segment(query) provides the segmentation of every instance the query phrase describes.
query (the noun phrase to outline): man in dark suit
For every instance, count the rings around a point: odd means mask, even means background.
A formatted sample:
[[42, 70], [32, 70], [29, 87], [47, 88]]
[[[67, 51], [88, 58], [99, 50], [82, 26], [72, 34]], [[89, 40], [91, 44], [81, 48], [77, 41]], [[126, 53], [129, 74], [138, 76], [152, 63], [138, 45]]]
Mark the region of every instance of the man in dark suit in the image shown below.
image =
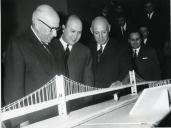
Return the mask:
[[143, 24], [147, 26], [149, 31], [149, 35], [148, 37], [151, 42], [151, 46], [154, 48], [155, 48], [157, 55], [162, 69], [163, 65], [163, 50], [164, 44], [166, 40], [165, 38], [167, 27], [166, 23], [165, 23], [167, 20], [162, 13], [157, 10], [155, 3], [151, 0], [147, 0], [144, 5], [144, 11], [142, 15], [141, 15], [139, 19], [140, 19], [139, 24]]
[[[109, 39], [109, 35], [110, 29], [111, 27], [106, 18], [102, 17], [96, 17], [92, 22], [90, 30], [94, 37], [94, 40], [90, 43], [89, 47], [91, 50], [93, 57], [93, 69], [95, 80], [95, 87], [100, 88], [105, 88], [110, 87], [112, 83], [118, 84], [122, 84], [121, 83], [120, 81], [125, 77], [128, 72], [128, 63], [125, 53], [126, 55], [126, 51], [127, 47], [123, 44], [120, 44], [116, 41], [110, 38]], [[94, 103], [99, 102], [112, 98], [112, 94], [111, 93], [109, 94], [102, 94], [98, 96], [94, 96]]]
[[90, 29], [93, 35], [95, 40], [92, 41], [90, 45], [89, 47], [90, 47], [93, 57], [93, 68], [95, 76], [95, 86], [98, 87], [103, 88], [108, 87], [114, 82], [119, 81], [117, 80], [121, 81], [128, 72], [128, 64], [125, 57], [122, 55], [125, 55], [127, 47], [123, 44], [120, 44], [116, 41], [110, 38], [109, 37], [110, 27], [111, 29], [110, 25], [107, 20], [103, 17], [96, 17], [92, 22], [91, 28]]
[[149, 31], [147, 26], [145, 25], [140, 25], [139, 28], [140, 33], [142, 37], [141, 36], [142, 40], [141, 42], [143, 42], [140, 44], [148, 47], [152, 47], [154, 45], [151, 43], [154, 43], [150, 41], [149, 36]]
[[79, 82], [88, 85], [93, 85], [92, 63], [92, 57], [90, 52], [88, 48], [83, 45], [79, 42], [78, 42], [81, 37], [82, 31], [82, 23], [80, 19], [75, 15], [71, 15], [70, 17], [69, 15], [66, 25], [61, 26], [63, 27], [63, 33], [60, 38], [59, 40], [54, 40], [50, 45], [55, 55], [60, 55], [62, 59], [63, 57], [63, 61], [65, 64], [65, 54], [66, 50], [69, 50], [69, 55], [67, 59], [67, 63], [66, 68], [68, 71], [69, 72], [63, 73], [71, 79], [77, 82]]
[[[59, 40], [55, 40], [51, 43], [51, 47], [53, 51], [54, 54], [59, 56], [61, 57], [56, 57], [57, 59], [59, 58], [63, 58], [60, 60], [57, 60], [63, 62], [66, 68], [66, 74], [64, 71], [64, 75], [70, 78], [70, 79], [83, 84], [91, 86], [94, 84], [93, 80], [94, 80], [93, 76], [92, 67], [92, 57], [89, 49], [79, 42], [78, 42], [81, 36], [82, 32], [82, 23], [79, 17], [75, 15], [72, 15], [68, 17], [68, 18], [65, 25], [61, 26], [63, 27], [63, 33], [60, 38]], [[81, 106], [85, 102], [86, 105], [86, 98], [74, 103], [74, 101], [68, 108], [72, 110], [82, 107]]]
[[[59, 61], [57, 64], [56, 62], [53, 55], [47, 45], [51, 42], [52, 38], [56, 36], [57, 36], [57, 32], [59, 27], [59, 24], [60, 20], [58, 15], [54, 9], [48, 5], [39, 5], [33, 13], [32, 18], [32, 24], [30, 28], [26, 32], [15, 38], [11, 40], [6, 56], [5, 67], [5, 75], [4, 96], [6, 105], [19, 99], [38, 89], [48, 82], [50, 80], [57, 74], [61, 74], [60, 73], [62, 69], [62, 66]], [[16, 127], [16, 122], [10, 127]], [[24, 118], [23, 121], [25, 121]]]
[[147, 80], [160, 80], [161, 78], [160, 68], [157, 56], [155, 50], [152, 48], [141, 45], [141, 38], [140, 34], [138, 30], [134, 30], [131, 32], [130, 33], [128, 41], [130, 45], [130, 56], [132, 64], [132, 67], [135, 71], [142, 79]]
[[128, 34], [131, 29], [134, 28], [135, 25], [132, 24], [130, 20], [126, 17], [124, 13], [119, 13], [118, 15], [117, 13], [116, 20], [116, 24], [112, 26], [112, 36], [115, 37], [120, 43], [124, 42], [122, 43], [126, 43], [128, 38]]

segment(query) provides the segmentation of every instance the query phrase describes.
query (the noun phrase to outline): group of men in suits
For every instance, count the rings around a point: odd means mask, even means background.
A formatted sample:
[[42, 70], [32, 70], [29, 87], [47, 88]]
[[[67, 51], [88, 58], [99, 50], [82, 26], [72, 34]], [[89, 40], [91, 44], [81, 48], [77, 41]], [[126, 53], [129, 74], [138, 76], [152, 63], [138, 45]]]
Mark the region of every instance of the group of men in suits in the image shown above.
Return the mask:
[[135, 27], [135, 24], [134, 26], [132, 22], [124, 13], [124, 12], [117, 14], [116, 19], [115, 17], [115, 22], [116, 23], [112, 24], [112, 28], [111, 35], [112, 36], [121, 43], [126, 43], [128, 41], [128, 37], [131, 30], [131, 29]]
[[[33, 13], [32, 18], [32, 24], [30, 30], [19, 37], [13, 39], [9, 46], [6, 58], [5, 69], [5, 78], [4, 95], [6, 104], [10, 103], [23, 97], [39, 88], [47, 82], [57, 74], [62, 74], [75, 81], [91, 86], [102, 88], [110, 87], [111, 84], [117, 81], [121, 81], [132, 67], [142, 77], [146, 80], [155, 80], [160, 79], [158, 76], [154, 77], [153, 76], [158, 74], [158, 63], [154, 51], [143, 46], [141, 46], [141, 40], [139, 32], [130, 32], [129, 39], [130, 47], [126, 44], [121, 44], [115, 40], [109, 37], [111, 26], [107, 20], [107, 19], [101, 16], [95, 18], [92, 22], [90, 30], [94, 38], [88, 47], [88, 48], [79, 42], [82, 32], [82, 23], [79, 17], [75, 15], [69, 16], [66, 22], [62, 27], [62, 32], [61, 38], [52, 40], [53, 37], [57, 36], [57, 32], [59, 29], [60, 18], [53, 8], [48, 5], [39, 5]], [[87, 98], [79, 99], [68, 104], [68, 107], [72, 110], [77, 109], [81, 106], [83, 106], [91, 100], [91, 96]], [[137, 61], [132, 61], [132, 57], [130, 54], [129, 49], [138, 49], [137, 57]]]
[[147, 0], [144, 5], [144, 12], [139, 17], [139, 22], [140, 26], [146, 26], [148, 29], [149, 35], [148, 33], [149, 44], [146, 45], [150, 45], [149, 46], [154, 48], [157, 54], [157, 56], [159, 60], [161, 70], [163, 70], [164, 55], [163, 50], [165, 42], [167, 37], [166, 38], [167, 33], [166, 33], [167, 28], [167, 24], [168, 24], [165, 19], [163, 15], [157, 9], [155, 4], [154, 1], [150, 0]]

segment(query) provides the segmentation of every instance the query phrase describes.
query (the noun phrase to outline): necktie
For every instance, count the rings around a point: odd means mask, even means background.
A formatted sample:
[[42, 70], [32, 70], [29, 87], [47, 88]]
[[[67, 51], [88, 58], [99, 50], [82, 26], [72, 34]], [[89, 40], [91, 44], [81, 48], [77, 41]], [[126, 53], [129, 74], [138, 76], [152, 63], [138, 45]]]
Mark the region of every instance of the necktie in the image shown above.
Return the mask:
[[48, 44], [44, 43], [43, 44], [43, 45], [46, 50], [49, 54], [51, 54], [50, 49]]
[[70, 53], [69, 45], [68, 43], [65, 51], [65, 57], [67, 61]]
[[101, 44], [100, 47], [100, 48], [97, 52], [98, 58], [98, 62], [100, 62], [100, 57], [102, 54], [102, 52], [103, 48]]
[[134, 69], [136, 73], [138, 73], [137, 64], [136, 66], [137, 56], [137, 50], [135, 50], [137, 49], [133, 50], [133, 59], [132, 57], [133, 69]]
[[66, 76], [69, 77], [68, 63], [68, 58], [70, 54], [69, 45], [68, 43], [64, 54], [65, 59], [64, 57], [65, 61], [65, 66], [66, 72]]
[[137, 52], [136, 48], [133, 52], [133, 58], [136, 59], [137, 57]]

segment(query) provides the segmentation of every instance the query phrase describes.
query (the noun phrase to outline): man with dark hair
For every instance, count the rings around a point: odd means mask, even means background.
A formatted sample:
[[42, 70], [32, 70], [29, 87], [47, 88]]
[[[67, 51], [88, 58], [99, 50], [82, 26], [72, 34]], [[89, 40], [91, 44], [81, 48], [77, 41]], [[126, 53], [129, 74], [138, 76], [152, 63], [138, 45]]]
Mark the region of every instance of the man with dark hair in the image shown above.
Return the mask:
[[140, 25], [139, 27], [139, 31], [142, 37], [142, 45], [149, 47], [153, 46], [152, 45], [152, 43], [149, 38], [149, 31], [147, 26], [145, 25]]
[[116, 23], [113, 27], [112, 25], [113, 29], [112, 27], [112, 36], [121, 43], [124, 42], [122, 43], [126, 43], [128, 38], [128, 35], [131, 29], [135, 27], [130, 20], [131, 19], [128, 19], [124, 13], [119, 13], [118, 15], [117, 13], [116, 19]]
[[163, 67], [164, 57], [163, 49], [164, 45], [164, 44], [166, 40], [165, 35], [166, 35], [167, 25], [167, 19], [168, 18], [164, 17], [164, 13], [163, 15], [156, 6], [156, 5], [155, 1], [151, 0], [146, 0], [144, 6], [144, 13], [140, 16], [139, 21], [140, 19], [139, 24], [144, 24], [148, 27], [149, 33], [149, 37], [148, 35], [150, 42], [151, 40], [151, 47], [155, 48], [159, 61], [162, 70]]
[[132, 63], [132, 67], [135, 71], [142, 79], [151, 81], [154, 80], [159, 80], [161, 79], [161, 75], [159, 63], [155, 50], [155, 49], [141, 45], [142, 41], [140, 34], [138, 30], [132, 30], [129, 35], [129, 37], [128, 41], [130, 45], [130, 59]]

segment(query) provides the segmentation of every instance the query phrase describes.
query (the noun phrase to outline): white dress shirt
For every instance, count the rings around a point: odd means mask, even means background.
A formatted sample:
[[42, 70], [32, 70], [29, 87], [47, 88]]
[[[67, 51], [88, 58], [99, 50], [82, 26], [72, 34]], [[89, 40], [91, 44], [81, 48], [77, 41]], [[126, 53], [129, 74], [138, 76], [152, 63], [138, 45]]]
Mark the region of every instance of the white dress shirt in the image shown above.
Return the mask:
[[[97, 44], [97, 51], [100, 50], [101, 46], [101, 44]], [[104, 49], [107, 43], [106, 43], [102, 45], [102, 53]]]
[[151, 19], [154, 13], [154, 12], [149, 13], [151, 14], [147, 14], [148, 18]]
[[145, 38], [143, 42], [146, 46], [147, 40], [147, 38]]
[[[59, 39], [63, 46], [64, 50], [66, 50], [68, 43], [65, 42], [62, 38], [62, 37]], [[72, 45], [70, 45], [68, 46], [70, 51], [72, 50]]]
[[141, 47], [134, 49], [133, 48], [133, 52], [134, 54], [136, 50], [136, 56], [138, 57], [139, 52], [140, 48]]

